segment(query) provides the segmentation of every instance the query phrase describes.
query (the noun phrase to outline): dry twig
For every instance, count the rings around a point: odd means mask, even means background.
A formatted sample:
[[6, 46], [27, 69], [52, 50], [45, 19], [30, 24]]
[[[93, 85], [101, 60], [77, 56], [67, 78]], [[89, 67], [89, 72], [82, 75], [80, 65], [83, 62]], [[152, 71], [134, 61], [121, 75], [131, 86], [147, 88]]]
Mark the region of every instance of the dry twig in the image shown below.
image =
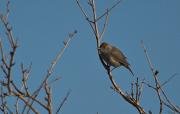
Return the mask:
[[[117, 6], [120, 2], [121, 1], [116, 2], [110, 9], [106, 9], [108, 10], [100, 16], [98, 18], [96, 12], [96, 8], [95, 1], [93, 0], [89, 0], [88, 2], [91, 8], [93, 16], [91, 21], [90, 21], [88, 16], [84, 9], [83, 8], [81, 4], [80, 6], [79, 0], [76, 0], [77, 3], [84, 16], [90, 25], [92, 29], [96, 39], [97, 48], [98, 48], [100, 44], [100, 40], [101, 40], [106, 29], [105, 29], [107, 25], [108, 22], [107, 22], [109, 14], [110, 11]], [[113, 89], [129, 103], [135, 107], [139, 112], [141, 114], [146, 114], [143, 108], [140, 106], [139, 101], [140, 100], [138, 96], [142, 94], [139, 91], [143, 92], [142, 91], [138, 89], [141, 88], [141, 89], [143, 88], [138, 86], [140, 85], [136, 85], [136, 99], [135, 99], [129, 95], [126, 95], [122, 90], [119, 85], [118, 86], [113, 78], [112, 71], [111, 73], [110, 66], [105, 63], [102, 58], [98, 50], [97, 49], [99, 56], [99, 58], [101, 62], [106, 70], [110, 80], [113, 86]], [[98, 22], [103, 17], [105, 16], [106, 14], [106, 17], [104, 25], [102, 29], [102, 31], [103, 32], [99, 33]]]
[[[163, 109], [164, 104], [166, 106], [171, 110], [177, 113], [180, 113], [180, 112], [179, 108], [175, 105], [173, 103], [167, 96], [167, 95], [162, 88], [162, 86], [169, 82], [175, 75], [172, 76], [166, 81], [162, 84], [160, 82], [158, 78], [158, 75], [159, 71], [155, 70], [153, 66], [149, 56], [147, 52], [147, 50], [144, 45], [143, 41], [141, 41], [141, 44], [145, 54], [146, 58], [148, 62], [149, 67], [152, 73], [153, 78], [155, 83], [155, 87], [154, 87], [149, 84], [147, 84], [147, 85], [155, 90], [159, 100], [159, 114], [162, 114], [163, 112], [164, 107]], [[164, 101], [166, 100], [167, 102]], [[162, 96], [161, 94], [162, 92]], [[164, 96], [164, 100], [163, 98]]]
[[67, 100], [71, 92], [71, 90], [69, 90], [66, 95], [62, 102], [60, 103], [56, 112], [56, 114], [58, 114], [60, 111], [62, 107]]
[[[27, 81], [28, 81], [31, 69], [31, 65], [30, 64], [29, 68], [25, 68], [23, 64], [20, 65], [20, 68], [22, 76], [21, 81], [22, 79], [22, 85], [20, 89], [13, 79], [13, 69], [15, 65], [14, 58], [15, 60], [16, 51], [18, 46], [17, 43], [16, 39], [14, 38], [12, 28], [9, 23], [8, 18], [10, 11], [10, 2], [11, 1], [7, 0], [6, 7], [6, 12], [3, 14], [0, 10], [0, 20], [4, 26], [4, 27], [6, 31], [6, 39], [9, 44], [9, 50], [4, 50], [3, 47], [3, 43], [0, 38], [0, 48], [1, 62], [0, 67], [4, 76], [0, 79], [0, 84], [1, 88], [0, 93], [0, 103], [1, 101], [0, 107], [0, 111], [5, 114], [9, 113], [12, 114], [16, 113], [17, 114], [21, 113], [24, 114], [27, 106], [28, 108], [27, 113], [31, 113], [28, 111], [31, 111], [36, 114], [39, 114], [38, 108], [33, 106], [33, 102], [34, 102], [46, 110], [50, 114], [52, 114], [52, 95], [51, 88], [48, 82], [48, 79], [52, 74], [57, 63], [63, 54], [66, 48], [68, 47], [69, 43], [74, 36], [77, 32], [78, 31], [74, 31], [74, 32], [69, 34], [68, 39], [64, 42], [64, 46], [53, 61], [52, 61], [51, 65], [48, 70], [47, 73], [39, 87], [33, 93], [29, 91]], [[38, 98], [36, 97], [40, 94], [40, 90], [43, 88], [45, 89], [46, 99], [44, 100], [48, 101], [45, 103]], [[11, 108], [7, 101], [10, 97], [15, 99], [15, 104], [14, 102], [15, 109]], [[51, 83], [52, 83], [60, 78], [56, 78], [56, 79], [50, 82]], [[19, 105], [19, 101], [21, 101], [21, 105]], [[6, 53], [8, 53], [8, 56], [6, 56]]]

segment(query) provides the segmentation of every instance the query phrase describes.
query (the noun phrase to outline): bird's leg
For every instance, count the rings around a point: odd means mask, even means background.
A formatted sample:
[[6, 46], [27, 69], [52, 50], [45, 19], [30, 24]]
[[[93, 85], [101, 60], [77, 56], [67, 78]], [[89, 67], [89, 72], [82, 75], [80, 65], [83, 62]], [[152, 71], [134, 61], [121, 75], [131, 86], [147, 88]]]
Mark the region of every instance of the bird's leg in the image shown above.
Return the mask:
[[108, 64], [107, 63], [106, 68], [108, 71], [112, 71], [110, 69], [110, 65]]
[[117, 68], [115, 67], [114, 66], [111, 70], [111, 72], [115, 69]]

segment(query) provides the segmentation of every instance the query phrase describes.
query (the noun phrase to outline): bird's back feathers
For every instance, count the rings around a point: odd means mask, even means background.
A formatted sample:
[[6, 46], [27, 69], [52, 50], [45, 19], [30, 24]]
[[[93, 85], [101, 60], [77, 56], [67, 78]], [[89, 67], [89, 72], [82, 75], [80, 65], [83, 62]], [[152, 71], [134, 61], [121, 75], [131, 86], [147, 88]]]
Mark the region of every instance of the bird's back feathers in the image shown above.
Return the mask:
[[129, 65], [128, 61], [127, 61], [125, 56], [118, 48], [114, 47], [113, 46], [111, 53], [115, 60], [118, 61], [118, 62], [126, 67], [130, 66]]

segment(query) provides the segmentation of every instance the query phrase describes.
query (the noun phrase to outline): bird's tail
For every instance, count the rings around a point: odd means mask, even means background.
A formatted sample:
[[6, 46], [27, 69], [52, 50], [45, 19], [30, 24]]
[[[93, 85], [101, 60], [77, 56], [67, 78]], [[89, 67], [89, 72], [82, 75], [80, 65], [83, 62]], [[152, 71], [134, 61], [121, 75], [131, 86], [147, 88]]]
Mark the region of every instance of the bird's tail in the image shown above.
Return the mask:
[[128, 65], [127, 69], [131, 72], [132, 76], [134, 76], [134, 74], [130, 67]]

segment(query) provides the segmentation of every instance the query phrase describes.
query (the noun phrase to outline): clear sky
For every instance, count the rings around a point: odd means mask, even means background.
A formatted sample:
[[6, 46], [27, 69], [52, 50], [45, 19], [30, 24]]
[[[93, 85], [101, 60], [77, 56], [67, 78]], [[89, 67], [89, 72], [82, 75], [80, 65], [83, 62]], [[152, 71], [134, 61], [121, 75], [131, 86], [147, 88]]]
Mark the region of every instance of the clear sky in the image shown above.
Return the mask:
[[[114, 114], [118, 113], [129, 114], [133, 114], [138, 113], [131, 105], [127, 103], [116, 93], [110, 89], [111, 84], [105, 71], [98, 58], [94, 36], [90, 27], [85, 20], [76, 3], [75, 0], [12, 0], [11, 5], [10, 22], [13, 27], [14, 36], [17, 38], [20, 46], [17, 51], [16, 60], [16, 69], [19, 68], [20, 63], [30, 64], [32, 61], [32, 71], [29, 83], [33, 90], [35, 88], [39, 85], [40, 80], [42, 80], [51, 62], [59, 51], [63, 46], [63, 40], [67, 37], [69, 33], [77, 29], [78, 33], [71, 42], [57, 66], [52, 79], [60, 75], [61, 80], [53, 84], [53, 103], [55, 107], [64, 97], [69, 89], [73, 90], [62, 110], [62, 114], [94, 114], [98, 112], [101, 114]], [[179, 73], [177, 76], [164, 87], [169, 96], [176, 104], [180, 106], [180, 60], [180, 53], [177, 51], [180, 50], [180, 0], [123, 0], [118, 7], [117, 7], [110, 13], [110, 17], [106, 33], [104, 35], [103, 41], [108, 42], [120, 48], [127, 57], [136, 76], [140, 77], [140, 80], [144, 78], [153, 84], [152, 76], [139, 41], [143, 40], [153, 63], [154, 67], [159, 70], [159, 77], [162, 83], [163, 82], [175, 73]], [[151, 109], [153, 112], [157, 113], [158, 109], [158, 101], [154, 91], [151, 89], [145, 86], [142, 99], [142, 105], [146, 111]], [[133, 80], [135, 80], [128, 71], [123, 67], [113, 71], [115, 79], [124, 91], [130, 91], [130, 85]], [[116, 0], [109, 0], [105, 2], [104, 0], [97, 0], [97, 12], [99, 16], [106, 8], [111, 6]], [[81, 0], [82, 4], [86, 10], [90, 13], [90, 9], [85, 0]], [[3, 2], [6, 0], [0, 0], [0, 7], [3, 8]], [[17, 70], [13, 73], [18, 77], [19, 70]], [[165, 110], [165, 114], [169, 113], [169, 111]], [[0, 24], [0, 29], [2, 28], [2, 24]]]

